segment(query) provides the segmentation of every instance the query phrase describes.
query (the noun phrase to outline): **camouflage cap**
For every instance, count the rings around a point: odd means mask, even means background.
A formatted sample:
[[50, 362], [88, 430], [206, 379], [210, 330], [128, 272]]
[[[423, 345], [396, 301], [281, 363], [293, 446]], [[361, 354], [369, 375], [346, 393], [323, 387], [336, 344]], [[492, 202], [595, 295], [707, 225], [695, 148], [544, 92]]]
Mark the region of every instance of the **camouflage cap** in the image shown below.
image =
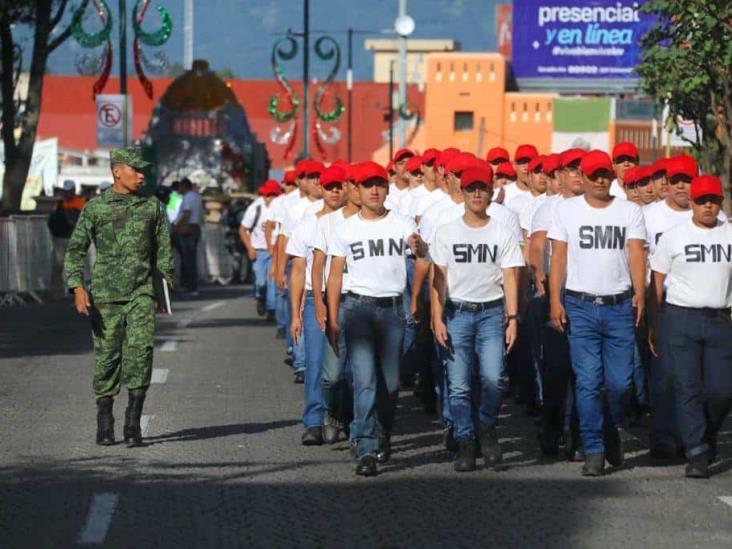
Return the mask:
[[140, 169], [141, 170], [149, 166], [151, 163], [143, 159], [142, 152], [139, 147], [130, 146], [121, 148], [113, 149], [110, 152], [110, 158], [111, 164], [126, 164], [136, 169]]

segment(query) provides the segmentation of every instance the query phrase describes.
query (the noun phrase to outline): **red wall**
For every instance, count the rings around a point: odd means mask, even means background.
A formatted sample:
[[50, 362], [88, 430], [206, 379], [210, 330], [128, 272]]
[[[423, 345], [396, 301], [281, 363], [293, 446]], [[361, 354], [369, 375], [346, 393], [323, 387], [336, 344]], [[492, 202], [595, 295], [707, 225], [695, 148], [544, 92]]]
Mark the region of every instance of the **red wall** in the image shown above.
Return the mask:
[[[38, 134], [40, 138], [58, 137], [60, 146], [80, 150], [91, 150], [96, 148], [95, 106], [91, 91], [94, 78], [78, 76], [49, 76], [44, 79], [44, 85]], [[382, 135], [389, 128], [383, 117], [387, 103], [388, 85], [369, 82], [355, 82], [353, 90], [353, 113], [352, 148], [354, 161], [370, 159], [373, 152], [383, 144]], [[267, 147], [274, 169], [290, 166], [292, 159], [283, 159], [285, 146], [272, 143], [270, 139], [270, 130], [277, 125], [268, 112], [269, 99], [279, 90], [276, 81], [233, 80], [230, 85], [246, 112], [252, 130]], [[147, 125], [154, 105], [173, 79], [167, 78], [153, 78], [154, 92], [153, 101], [146, 97], [139, 82], [132, 75], [128, 80], [128, 91], [133, 97], [133, 137], [138, 138]], [[347, 114], [345, 111], [335, 125], [341, 132], [341, 140], [333, 145], [324, 145], [328, 161], [347, 157]], [[410, 86], [408, 93], [411, 104], [416, 105], [424, 118], [424, 95], [414, 86]], [[334, 83], [334, 93], [346, 104], [347, 96], [345, 82]], [[117, 78], [111, 78], [103, 93], [119, 93], [119, 83]], [[292, 153], [297, 154], [301, 151], [302, 121], [300, 117], [298, 138]], [[309, 147], [311, 156], [320, 158], [311, 134]], [[323, 107], [326, 111], [333, 108], [332, 95], [330, 100], [326, 100]], [[311, 103], [317, 86], [310, 86], [309, 91]], [[296, 85], [295, 89], [302, 100], [301, 85]], [[311, 110], [311, 120], [315, 113]]]

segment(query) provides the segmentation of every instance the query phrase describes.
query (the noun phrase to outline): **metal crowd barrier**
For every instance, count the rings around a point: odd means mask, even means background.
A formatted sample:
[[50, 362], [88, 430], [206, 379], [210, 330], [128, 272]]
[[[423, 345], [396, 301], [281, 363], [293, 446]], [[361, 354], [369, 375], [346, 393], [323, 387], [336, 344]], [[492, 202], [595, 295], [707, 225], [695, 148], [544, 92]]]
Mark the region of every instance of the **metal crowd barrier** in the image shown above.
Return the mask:
[[[24, 303], [30, 299], [42, 303], [42, 298], [39, 292], [60, 294], [64, 291], [60, 270], [56, 267], [54, 259], [54, 240], [48, 228], [46, 215], [0, 217], [0, 307]], [[227, 284], [231, 281], [233, 274], [233, 265], [230, 253], [226, 247], [226, 227], [215, 223], [206, 223], [202, 232], [202, 237], [198, 248], [199, 276], [203, 281]], [[85, 276], [88, 280], [95, 254], [92, 246], [87, 257], [87, 266]]]

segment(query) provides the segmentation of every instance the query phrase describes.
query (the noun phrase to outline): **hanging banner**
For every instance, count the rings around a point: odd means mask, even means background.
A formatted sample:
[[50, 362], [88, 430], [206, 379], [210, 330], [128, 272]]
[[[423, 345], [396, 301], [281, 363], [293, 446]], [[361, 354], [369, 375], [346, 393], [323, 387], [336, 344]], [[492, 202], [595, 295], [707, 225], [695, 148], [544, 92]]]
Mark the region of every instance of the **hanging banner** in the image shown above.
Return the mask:
[[[20, 210], [25, 211], [30, 211], [36, 208], [34, 197], [39, 196], [42, 191], [48, 196], [53, 195], [53, 190], [58, 178], [58, 138], [35, 141], [30, 166], [21, 197], [21, 203]], [[3, 144], [0, 142], [0, 182], [3, 177], [5, 161]], [[2, 185], [0, 185], [0, 200], [3, 193]]]
[[640, 60], [639, 38], [653, 26], [655, 17], [639, 12], [643, 2], [628, 0], [513, 0], [513, 24], [515, 29], [521, 29], [521, 33], [513, 33], [512, 62], [514, 74], [517, 79], [535, 79], [624, 80], [630, 83], [638, 81], [634, 69]]
[[[96, 95], [96, 113], [97, 147], [102, 148], [112, 148], [121, 147], [132, 143], [132, 123], [133, 117], [132, 96], [127, 95], [127, 103], [125, 107], [125, 96], [117, 94]], [[124, 123], [124, 114], [127, 109], [127, 124]], [[127, 139], [124, 138], [126, 129]]]
[[496, 34], [497, 50], [506, 60], [511, 60], [512, 40], [512, 4], [505, 4], [501, 3], [496, 5]]

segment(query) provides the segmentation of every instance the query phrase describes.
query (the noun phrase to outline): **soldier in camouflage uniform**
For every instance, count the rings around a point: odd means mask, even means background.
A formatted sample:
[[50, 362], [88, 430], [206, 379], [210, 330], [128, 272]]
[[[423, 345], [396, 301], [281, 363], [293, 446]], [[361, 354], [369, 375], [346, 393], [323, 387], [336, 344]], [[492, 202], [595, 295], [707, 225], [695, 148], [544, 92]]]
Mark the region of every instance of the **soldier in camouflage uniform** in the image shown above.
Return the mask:
[[[167, 281], [172, 280], [173, 263], [167, 217], [161, 204], [155, 197], [143, 197], [138, 194], [144, 179], [143, 170], [149, 163], [143, 160], [140, 151], [133, 147], [112, 150], [110, 154], [114, 185], [98, 197], [90, 201], [83, 210], [69, 243], [65, 260], [66, 282], [74, 295], [75, 307], [79, 313], [90, 316], [95, 353], [93, 387], [97, 403], [97, 445], [114, 445], [113, 398], [119, 394], [122, 383], [129, 389], [129, 400], [125, 416], [124, 441], [130, 447], [142, 445], [140, 421], [145, 395], [151, 379], [156, 309], [157, 305], [153, 284], [156, 269]], [[95, 244], [97, 254], [92, 273], [91, 289], [87, 293], [83, 279], [84, 262], [90, 242]]]

